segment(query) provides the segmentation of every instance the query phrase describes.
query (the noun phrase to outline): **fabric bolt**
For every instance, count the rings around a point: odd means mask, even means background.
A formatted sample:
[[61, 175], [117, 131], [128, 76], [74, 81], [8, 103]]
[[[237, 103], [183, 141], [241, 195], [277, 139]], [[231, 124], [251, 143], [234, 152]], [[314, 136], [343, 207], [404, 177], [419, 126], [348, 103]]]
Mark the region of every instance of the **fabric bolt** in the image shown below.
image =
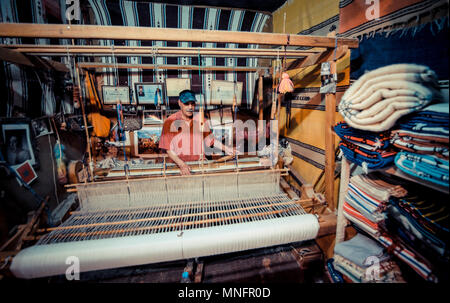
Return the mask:
[[408, 174], [419, 178], [445, 187], [449, 187], [449, 162], [443, 159], [434, 156], [428, 155], [423, 155], [401, 151], [395, 157], [395, 163], [398, 168], [402, 171]]
[[386, 149], [389, 145], [389, 141], [390, 137], [388, 132], [382, 132], [378, 133], [363, 131], [350, 127], [347, 123], [343, 122], [339, 122], [334, 126], [334, 130], [337, 135], [343, 140], [350, 142], [356, 145], [364, 148], [369, 150]]
[[380, 263], [390, 258], [386, 253], [384, 248], [380, 244], [373, 240], [361, 234], [357, 234], [350, 240], [341, 242], [336, 245], [334, 249], [334, 253], [344, 257], [357, 265], [361, 267], [365, 267], [365, 263], [368, 257], [377, 257]]
[[350, 142], [342, 141], [339, 143], [339, 147], [347, 159], [356, 164], [360, 166], [365, 167], [372, 169], [381, 168], [388, 166], [392, 164], [395, 158], [396, 152], [392, 149], [376, 151], [367, 150]]

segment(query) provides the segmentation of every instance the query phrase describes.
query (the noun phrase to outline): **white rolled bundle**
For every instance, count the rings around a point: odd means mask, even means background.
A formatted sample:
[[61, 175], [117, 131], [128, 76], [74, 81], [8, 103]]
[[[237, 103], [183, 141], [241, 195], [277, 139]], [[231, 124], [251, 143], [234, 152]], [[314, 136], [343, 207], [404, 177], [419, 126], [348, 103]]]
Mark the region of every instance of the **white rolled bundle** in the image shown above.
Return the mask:
[[414, 111], [419, 110], [427, 105], [432, 101], [441, 98], [441, 94], [434, 88], [437, 81], [436, 74], [426, 66], [411, 64], [395, 64], [376, 69], [365, 74], [361, 77], [346, 91], [341, 100], [339, 106], [339, 111], [350, 126], [359, 129], [377, 132], [384, 131], [392, 127], [399, 118]]

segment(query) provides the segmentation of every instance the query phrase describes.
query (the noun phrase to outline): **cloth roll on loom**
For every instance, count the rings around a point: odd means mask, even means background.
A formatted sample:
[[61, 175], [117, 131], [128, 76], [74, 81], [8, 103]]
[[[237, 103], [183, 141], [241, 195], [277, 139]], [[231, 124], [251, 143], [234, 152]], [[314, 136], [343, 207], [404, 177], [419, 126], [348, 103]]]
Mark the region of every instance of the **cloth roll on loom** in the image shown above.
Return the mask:
[[[10, 270], [16, 277], [28, 279], [65, 274], [68, 267], [66, 263], [67, 258], [73, 256], [78, 257], [81, 272], [132, 266], [214, 255], [314, 239], [317, 235], [320, 226], [315, 215], [305, 213], [301, 206], [281, 191], [279, 185], [280, 171], [266, 170], [247, 173], [235, 173], [132, 180], [99, 184], [91, 183], [77, 186], [81, 207], [65, 222], [40, 239], [36, 245], [24, 249], [13, 259]], [[129, 194], [123, 193], [129, 188]], [[120, 199], [126, 200], [123, 204]]]

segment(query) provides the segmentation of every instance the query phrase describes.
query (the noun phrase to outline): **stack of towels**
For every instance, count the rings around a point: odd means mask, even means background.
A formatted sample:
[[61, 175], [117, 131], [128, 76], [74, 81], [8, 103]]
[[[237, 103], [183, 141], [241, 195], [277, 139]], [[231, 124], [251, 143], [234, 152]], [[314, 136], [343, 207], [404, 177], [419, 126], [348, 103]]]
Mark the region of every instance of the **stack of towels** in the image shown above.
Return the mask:
[[346, 91], [341, 100], [339, 106], [339, 111], [349, 126], [357, 129], [369, 131], [378, 132], [389, 130], [397, 121], [401, 117], [421, 109], [428, 105], [433, 101], [442, 99], [442, 95], [437, 88], [437, 78], [435, 73], [426, 66], [411, 64], [395, 64], [376, 69], [365, 74], [361, 77]]
[[447, 187], [449, 186], [449, 104], [445, 103], [429, 105], [420, 111], [400, 119], [391, 133], [391, 143], [396, 147], [402, 151], [396, 156], [395, 163], [399, 169], [406, 173], [425, 180]]
[[[390, 252], [402, 260], [427, 281], [438, 281], [437, 270], [418, 249], [423, 249], [423, 245], [427, 246], [427, 251], [435, 250], [433, 261], [438, 257], [443, 261], [438, 264], [443, 264], [448, 267], [448, 252], [449, 208], [436, 200], [427, 201], [423, 196], [432, 197], [432, 192], [425, 189], [416, 189], [417, 185], [380, 172], [372, 172], [368, 174], [351, 176], [343, 206], [343, 214], [359, 232], [366, 234], [376, 240]], [[335, 261], [340, 261], [339, 257], [334, 257]], [[420, 199], [417, 192], [422, 192]], [[433, 198], [438, 194], [434, 193]]]
[[342, 274], [346, 279], [356, 283], [377, 283], [400, 282], [405, 282], [401, 275], [401, 272], [397, 265], [383, 247], [376, 242], [361, 234], [358, 234], [350, 240], [336, 244], [334, 251], [333, 261], [334, 268]]
[[390, 134], [388, 131], [382, 132], [375, 132], [365, 131], [353, 128], [344, 122], [339, 122], [334, 128], [335, 133], [342, 139], [339, 145], [340, 148], [345, 157], [350, 161], [364, 168], [373, 169], [382, 168], [393, 164], [397, 152], [392, 147], [390, 143]]
[[386, 217], [386, 210], [390, 196], [399, 197], [404, 197], [408, 192], [400, 185], [393, 180], [388, 176], [378, 172], [373, 172], [366, 175], [356, 175], [351, 177], [348, 185], [348, 189], [345, 197], [343, 206], [344, 216], [356, 226], [373, 237], [378, 237], [380, 234], [380, 224]]

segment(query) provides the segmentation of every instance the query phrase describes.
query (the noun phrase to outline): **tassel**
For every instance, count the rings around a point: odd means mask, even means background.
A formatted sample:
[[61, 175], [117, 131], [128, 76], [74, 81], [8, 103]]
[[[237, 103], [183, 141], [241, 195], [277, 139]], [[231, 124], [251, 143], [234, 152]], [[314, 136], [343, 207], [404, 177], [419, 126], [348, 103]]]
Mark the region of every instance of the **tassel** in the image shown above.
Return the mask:
[[287, 92], [292, 92], [294, 91], [294, 87], [293, 83], [290, 79], [288, 74], [285, 72], [283, 72], [282, 75], [282, 79], [279, 85], [278, 90], [279, 92], [283, 94]]

